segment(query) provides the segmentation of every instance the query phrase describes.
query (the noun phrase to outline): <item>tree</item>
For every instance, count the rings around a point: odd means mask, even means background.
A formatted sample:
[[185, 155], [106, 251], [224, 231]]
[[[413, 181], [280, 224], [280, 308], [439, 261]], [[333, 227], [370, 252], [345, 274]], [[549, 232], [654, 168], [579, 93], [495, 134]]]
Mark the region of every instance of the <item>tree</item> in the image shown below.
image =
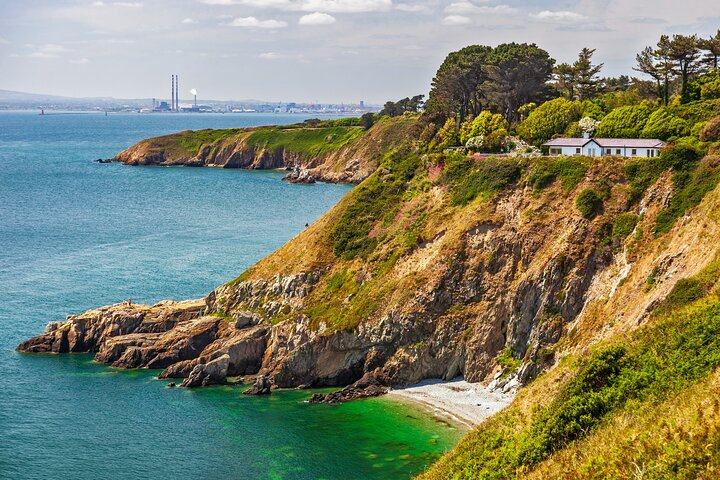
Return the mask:
[[444, 125], [438, 132], [435, 138], [434, 143], [434, 147], [441, 150], [448, 147], [460, 145], [460, 139], [457, 127], [457, 122], [453, 117], [446, 120]]
[[670, 113], [666, 108], [660, 108], [651, 114], [643, 128], [640, 136], [644, 138], [656, 138], [666, 140], [671, 137], [679, 137], [688, 135], [690, 132], [690, 126], [687, 121]]
[[504, 130], [506, 135], [508, 126], [506, 120], [499, 114], [493, 114], [488, 111], [483, 111], [476, 117], [467, 119], [465, 123], [461, 126], [460, 133], [460, 140], [463, 145], [471, 138], [481, 136], [487, 136], [497, 131]]
[[681, 76], [681, 99], [682, 103], [686, 103], [690, 100], [688, 89], [688, 83], [689, 75], [696, 71], [697, 67], [697, 61], [699, 54], [698, 40], [696, 35], [689, 36], [681, 35], [673, 35], [670, 45], [670, 58], [677, 62], [679, 71]]
[[424, 95], [417, 95], [411, 98], [407, 97], [396, 102], [389, 101], [385, 103], [383, 108], [380, 113], [380, 115], [386, 115], [392, 117], [403, 115], [406, 112], [417, 112], [422, 108], [423, 104]]
[[593, 98], [598, 91], [600, 82], [597, 76], [604, 64], [592, 65], [591, 59], [596, 49], [583, 48], [579, 54], [578, 59], [573, 65], [575, 80], [575, 92], [577, 99], [581, 101], [587, 99]]
[[427, 109], [433, 114], [440, 114], [440, 118], [459, 116], [461, 124], [468, 115], [476, 116], [482, 109], [482, 93], [480, 87], [487, 79], [487, 61], [492, 47], [477, 45], [473, 45], [449, 54], [443, 62], [434, 77], [427, 105]]
[[556, 66], [553, 72], [558, 89], [569, 99], [573, 99], [575, 95], [575, 70], [571, 64], [563, 63]]
[[699, 49], [707, 52], [703, 61], [714, 71], [718, 71], [718, 57], [720, 57], [720, 28], [715, 35], [707, 39], [699, 39]]
[[652, 47], [649, 46], [644, 48], [641, 52], [636, 55], [637, 66], [632, 69], [645, 74], [651, 77], [656, 81], [658, 98], [663, 98], [663, 90], [661, 82], [665, 76], [656, 62], [656, 54]]
[[360, 118], [361, 120], [361, 124], [365, 130], [368, 130], [374, 125], [375, 121], [375, 117], [373, 113], [369, 112], [363, 114]]
[[669, 99], [669, 91], [670, 79], [675, 73], [671, 55], [671, 43], [670, 38], [666, 35], [662, 35], [657, 44], [657, 48], [653, 51], [657, 62], [658, 73], [662, 76], [664, 82], [663, 87], [663, 104], [667, 106]]
[[653, 110], [646, 102], [642, 104], [617, 108], [604, 117], [601, 122], [596, 131], [596, 137], [635, 138], [639, 137]]
[[545, 50], [541, 49], [534, 44], [521, 44], [512, 43], [498, 45], [489, 55], [488, 80], [483, 89], [492, 110], [499, 112], [511, 123], [515, 123], [519, 119], [518, 109], [523, 105], [546, 98], [546, 83], [550, 78], [553, 71], [554, 61]]
[[578, 102], [573, 101], [561, 97], [546, 102], [541, 105], [532, 111], [524, 121], [518, 125], [517, 131], [520, 136], [527, 141], [536, 144], [544, 143], [554, 135], [565, 132], [569, 125], [580, 118], [580, 106]]

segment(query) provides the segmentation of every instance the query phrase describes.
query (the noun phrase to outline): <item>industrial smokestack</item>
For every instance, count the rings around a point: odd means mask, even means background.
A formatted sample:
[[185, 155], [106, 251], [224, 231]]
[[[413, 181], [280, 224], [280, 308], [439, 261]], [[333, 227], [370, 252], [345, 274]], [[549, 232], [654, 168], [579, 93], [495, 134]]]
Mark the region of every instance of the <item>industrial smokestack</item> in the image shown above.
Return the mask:
[[175, 78], [176, 76], [176, 88], [175, 93], [176, 91], [175, 103], [176, 107], [176, 111], [179, 111], [179, 77], [176, 73]]
[[171, 97], [170, 110], [172, 111], [174, 110], [175, 90], [175, 76], [171, 74]]

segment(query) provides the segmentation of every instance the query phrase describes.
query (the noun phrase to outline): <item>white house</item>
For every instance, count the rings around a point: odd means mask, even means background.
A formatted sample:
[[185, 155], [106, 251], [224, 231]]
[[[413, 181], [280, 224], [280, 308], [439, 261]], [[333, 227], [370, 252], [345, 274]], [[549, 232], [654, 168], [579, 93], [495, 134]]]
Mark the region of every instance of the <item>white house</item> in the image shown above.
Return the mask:
[[555, 138], [542, 145], [549, 147], [549, 155], [575, 155], [598, 156], [611, 155], [631, 157], [656, 157], [667, 144], [659, 139], [633, 139], [611, 138]]

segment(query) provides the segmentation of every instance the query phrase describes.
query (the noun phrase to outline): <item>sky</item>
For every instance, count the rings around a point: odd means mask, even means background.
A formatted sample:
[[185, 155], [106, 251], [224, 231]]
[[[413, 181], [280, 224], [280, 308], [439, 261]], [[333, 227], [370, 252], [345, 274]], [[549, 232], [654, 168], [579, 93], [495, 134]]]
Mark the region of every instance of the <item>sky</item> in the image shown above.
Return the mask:
[[692, 33], [708, 36], [720, 29], [720, 11], [715, 0], [536, 0], [49, 0], [0, 0], [0, 89], [69, 96], [111, 96], [117, 98], [162, 98], [170, 96], [170, 74], [179, 74], [181, 98], [190, 98], [189, 90], [196, 87], [199, 98], [231, 100], [254, 99], [283, 102], [380, 103], [427, 92], [436, 69], [448, 53], [471, 44], [495, 45], [509, 41], [535, 43], [560, 62], [572, 62], [582, 47], [597, 48], [594, 61], [604, 63], [603, 75], [631, 74], [636, 52], [656, 42], [661, 34]]

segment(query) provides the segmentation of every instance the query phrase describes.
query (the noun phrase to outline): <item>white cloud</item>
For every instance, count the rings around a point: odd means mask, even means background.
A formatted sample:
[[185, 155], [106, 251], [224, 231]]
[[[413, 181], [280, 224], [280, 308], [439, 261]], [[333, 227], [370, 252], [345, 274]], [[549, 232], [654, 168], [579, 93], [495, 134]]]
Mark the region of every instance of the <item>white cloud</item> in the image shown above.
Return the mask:
[[443, 24], [453, 26], [466, 25], [472, 23], [472, 21], [469, 17], [458, 15], [450, 15], [445, 17], [442, 21]]
[[310, 14], [305, 15], [300, 18], [298, 23], [301, 25], [309, 25], [313, 26], [318, 25], [329, 25], [335, 23], [336, 19], [331, 15], [324, 13], [319, 12], [315, 12]]
[[90, 60], [87, 58], [78, 58], [80, 59], [76, 59], [70, 60], [71, 65], [72, 64], [86, 64], [90, 63]]
[[586, 20], [589, 18], [579, 13], [568, 11], [554, 11], [546, 10], [538, 13], [530, 14], [530, 17], [538, 21], [553, 23], [574, 23]]
[[242, 5], [257, 8], [273, 8], [288, 11], [297, 11], [331, 13], [361, 13], [383, 11], [391, 10], [393, 6], [392, 0], [199, 0], [201, 3], [224, 6], [233, 5]]
[[274, 29], [287, 27], [287, 22], [283, 21], [273, 20], [275, 19], [260, 20], [255, 17], [251, 16], [249, 17], [242, 17], [236, 18], [228, 25], [236, 27], [251, 28]]
[[190, 24], [197, 24], [198, 22], [198, 21], [188, 17], [188, 18], [183, 19], [181, 22], [183, 24], [189, 25]]
[[143, 4], [139, 2], [114, 2], [113, 5], [115, 6], [129, 8], [139, 8], [143, 7]]
[[260, 53], [259, 58], [267, 60], [275, 60], [280, 58], [282, 57], [278, 54], [274, 52], [268, 52], [264, 53]]
[[404, 3], [395, 5], [395, 9], [399, 11], [407, 12], [412, 13], [432, 13], [433, 10], [429, 7], [425, 5], [416, 5]]
[[356, 13], [380, 11], [385, 11], [392, 8], [392, 0], [305, 0], [301, 2], [300, 9], [304, 11], [313, 11], [337, 13]]
[[479, 6], [471, 2], [464, 0], [452, 3], [446, 7], [445, 12], [455, 14], [503, 14], [514, 14], [518, 12], [517, 9], [504, 4], [493, 6]]
[[105, 5], [106, 4], [102, 1], [96, 1], [92, 3], [92, 6], [97, 7], [101, 7]]

